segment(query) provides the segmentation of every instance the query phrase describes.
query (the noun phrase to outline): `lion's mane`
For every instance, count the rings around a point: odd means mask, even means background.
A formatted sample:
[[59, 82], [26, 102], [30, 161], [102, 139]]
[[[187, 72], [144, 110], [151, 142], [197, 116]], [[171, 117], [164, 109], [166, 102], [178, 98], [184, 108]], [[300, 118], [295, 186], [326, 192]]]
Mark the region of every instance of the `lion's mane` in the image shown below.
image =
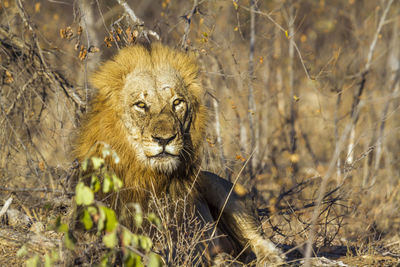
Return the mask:
[[[120, 161], [117, 165], [110, 157], [106, 158], [107, 165], [124, 181], [124, 187], [117, 199], [122, 203], [138, 202], [146, 208], [149, 192], [153, 192], [157, 195], [168, 194], [172, 199], [182, 197], [192, 186], [199, 171], [201, 148], [204, 139], [206, 120], [206, 109], [202, 104], [203, 91], [198, 76], [198, 69], [194, 54], [180, 52], [158, 44], [154, 44], [149, 48], [138, 45], [122, 49], [112, 60], [105, 62], [91, 78], [91, 83], [97, 90], [87, 115], [78, 134], [74, 151], [77, 158], [80, 162], [89, 156], [100, 156], [102, 144], [108, 144], [119, 155]], [[134, 148], [128, 143], [127, 132], [121, 120], [123, 112], [121, 94], [127, 75], [138, 69], [148, 66], [161, 67], [165, 65], [173, 68], [181, 77], [187, 90], [190, 107], [189, 113], [191, 120], [189, 132], [190, 137], [185, 146], [191, 146], [185, 148], [190, 154], [180, 165], [178, 169], [171, 173], [158, 173], [138, 161]]]

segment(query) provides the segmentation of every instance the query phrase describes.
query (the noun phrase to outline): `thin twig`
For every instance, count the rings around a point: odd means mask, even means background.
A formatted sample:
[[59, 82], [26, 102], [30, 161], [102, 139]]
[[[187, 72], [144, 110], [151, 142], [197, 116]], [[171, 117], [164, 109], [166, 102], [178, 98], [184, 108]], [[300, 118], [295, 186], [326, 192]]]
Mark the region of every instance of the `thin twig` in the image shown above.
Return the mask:
[[378, 38], [382, 28], [385, 23], [386, 17], [391, 6], [393, 2], [393, 0], [388, 0], [388, 2], [384, 11], [380, 19], [377, 29], [375, 33], [369, 49], [368, 57], [367, 58], [367, 62], [365, 66], [365, 72], [368, 72], [370, 68], [372, 60], [372, 58], [376, 45]]
[[[16, 103], [20, 100], [21, 97], [24, 93], [29, 84], [33, 82], [37, 77], [37, 73], [35, 72], [31, 78], [27, 81], [18, 93], [14, 101], [13, 101], [5, 112], [7, 114], [4, 116], [9, 116], [14, 108], [15, 108]], [[5, 121], [6, 117], [4, 117], [0, 123], [0, 127], [2, 127], [2, 126]]]
[[[267, 13], [257, 10], [254, 10], [254, 13], [267, 17], [277, 28], [283, 32], [286, 32], [286, 30], [278, 23]], [[251, 11], [251, 9], [244, 6], [239, 6], [244, 9], [244, 10]]]
[[22, 0], [17, 0], [17, 8], [21, 18], [28, 27], [32, 34], [33, 39], [38, 50], [39, 57], [41, 61], [41, 62], [45, 68], [45, 70], [48, 70], [48, 66], [44, 58], [43, 53], [34, 29], [34, 25], [31, 22], [25, 10], [21, 1]]
[[193, 17], [197, 10], [198, 6], [198, 0], [194, 0], [193, 3], [193, 5], [191, 11], [186, 15], [184, 17], [186, 21], [186, 23], [183, 37], [182, 38], [181, 47], [186, 50], [188, 46], [187, 41], [188, 36], [190, 31], [190, 27], [191, 21]]
[[[290, 38], [288, 54], [289, 58], [288, 66], [290, 97], [290, 113], [289, 117], [290, 129], [289, 135], [290, 145], [290, 152], [293, 156], [296, 152], [297, 148], [297, 135], [295, 127], [296, 123], [296, 102], [295, 98], [297, 97], [295, 92], [294, 83], [294, 53], [295, 43], [292, 39], [294, 36], [294, 22], [295, 18], [294, 13], [294, 4], [291, 2], [289, 9], [289, 16], [288, 20], [289, 28], [289, 38]], [[292, 173], [292, 178], [294, 182], [298, 170], [297, 161], [291, 161]]]
[[296, 43], [292, 37], [290, 40], [290, 42], [293, 44], [294, 48], [295, 48], [300, 60], [300, 62], [306, 75], [309, 80], [313, 80], [315, 79], [311, 77], [307, 68], [305, 65], [302, 55]]
[[[253, 86], [254, 70], [254, 61], [255, 39], [255, 16], [254, 12], [256, 7], [255, 6], [255, 0], [250, 0], [250, 34], [249, 51], [249, 55], [248, 76], [249, 74], [248, 83], [248, 117], [249, 121], [250, 141], [250, 149], [254, 150], [253, 154], [258, 154], [255, 147], [256, 139], [256, 128], [255, 124], [254, 115], [252, 115], [256, 113], [256, 106], [254, 98]], [[253, 169], [255, 160], [253, 157], [249, 157], [249, 170], [251, 179], [255, 178], [254, 177], [254, 170]]]
[[[336, 101], [334, 117], [334, 129], [335, 141], [335, 145], [337, 146], [339, 139], [339, 112], [342, 96], [342, 90], [341, 88], [339, 92], [338, 92]], [[337, 180], [338, 179], [340, 179], [341, 173], [341, 162], [339, 157], [336, 164], [337, 171], [336, 169]]]
[[222, 216], [224, 210], [227, 204], [234, 189], [237, 183], [240, 176], [247, 165], [254, 154], [254, 151], [253, 151], [240, 170], [232, 184], [232, 186], [229, 192], [221, 209], [218, 217], [215, 223], [215, 225], [212, 233], [210, 237], [211, 238], [214, 236], [217, 229], [217, 226]]
[[[90, 0], [81, 0], [79, 5], [80, 11], [81, 19], [83, 23], [86, 37], [86, 44], [87, 50], [93, 46], [98, 47], [100, 42], [99, 42], [97, 33], [95, 27], [95, 22], [92, 5], [91, 6]], [[97, 55], [91, 55], [88, 53], [84, 60], [84, 71], [83, 75], [84, 79], [84, 85], [85, 97], [86, 101], [89, 101], [90, 95], [88, 83], [88, 73], [94, 70], [97, 66], [101, 57]]]
[[[302, 56], [300, 51], [295, 41], [294, 40], [294, 35], [289, 35], [287, 30], [273, 19], [270, 15], [270, 14], [257, 10], [258, 11], [254, 11], [254, 13], [267, 17], [277, 28], [278, 29], [286, 34], [288, 34], [289, 38], [290, 43], [293, 45], [298, 55], [303, 68], [306, 75], [309, 80], [315, 80], [310, 76], [309, 72], [306, 67]], [[245, 7], [239, 6], [245, 10], [250, 11], [250, 9]]]
[[[213, 230], [209, 238], [212, 240], [216, 232], [218, 224], [222, 216], [224, 210], [236, 185], [241, 174], [249, 162], [250, 158], [253, 156], [254, 152], [255, 151], [253, 151], [240, 170], [232, 184], [232, 186], [225, 200], [224, 204], [223, 204], [218, 216], [217, 220], [216, 220], [214, 225]], [[209, 244], [207, 243], [202, 253], [201, 257], [203, 257], [203, 256], [207, 249]]]

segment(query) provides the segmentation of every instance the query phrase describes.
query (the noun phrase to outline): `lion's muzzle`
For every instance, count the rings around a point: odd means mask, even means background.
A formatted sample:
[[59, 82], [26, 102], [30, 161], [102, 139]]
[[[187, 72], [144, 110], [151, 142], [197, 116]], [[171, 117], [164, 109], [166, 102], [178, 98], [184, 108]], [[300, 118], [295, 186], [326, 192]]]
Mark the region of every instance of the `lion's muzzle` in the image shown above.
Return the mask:
[[144, 132], [143, 145], [144, 154], [150, 161], [150, 165], [154, 168], [163, 172], [170, 172], [176, 169], [180, 163], [180, 155], [183, 148], [183, 142], [182, 138], [183, 136], [180, 132], [180, 125], [178, 120], [173, 112], [164, 111], [157, 114], [154, 120], [149, 123], [148, 130]]
[[160, 145], [164, 148], [166, 147], [166, 145], [176, 138], [177, 134], [175, 134], [171, 136], [164, 136], [152, 135], [153, 141], [157, 142]]

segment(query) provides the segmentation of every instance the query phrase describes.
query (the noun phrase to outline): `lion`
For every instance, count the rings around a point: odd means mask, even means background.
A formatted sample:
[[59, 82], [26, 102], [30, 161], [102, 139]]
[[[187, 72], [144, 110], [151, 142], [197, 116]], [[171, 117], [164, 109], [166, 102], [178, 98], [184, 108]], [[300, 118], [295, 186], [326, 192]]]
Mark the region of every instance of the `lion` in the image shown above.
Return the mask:
[[82, 124], [75, 147], [75, 156], [81, 161], [90, 156], [100, 155], [100, 147], [93, 149], [94, 144], [107, 143], [118, 155], [121, 161], [117, 164], [111, 159], [106, 158], [107, 165], [123, 180], [124, 188], [118, 196], [112, 200], [120, 214], [120, 207], [127, 203], [140, 203], [145, 211], [148, 206], [151, 192], [158, 196], [165, 194], [174, 200], [190, 194], [190, 205], [195, 208], [200, 219], [209, 222], [218, 221], [217, 229], [226, 236], [230, 244], [222, 246], [227, 253], [247, 255], [254, 253], [258, 262], [282, 262], [283, 257], [279, 249], [270, 241], [264, 238], [259, 220], [254, 208], [252, 200], [247, 194], [239, 194], [232, 190], [232, 183], [210, 172], [201, 171], [200, 166], [207, 119], [207, 110], [202, 101], [204, 92], [199, 79], [196, 58], [193, 53], [180, 52], [158, 43], [148, 46], [136, 45], [122, 49], [113, 59], [106, 62], [91, 76], [91, 83], [97, 90], [86, 119]]

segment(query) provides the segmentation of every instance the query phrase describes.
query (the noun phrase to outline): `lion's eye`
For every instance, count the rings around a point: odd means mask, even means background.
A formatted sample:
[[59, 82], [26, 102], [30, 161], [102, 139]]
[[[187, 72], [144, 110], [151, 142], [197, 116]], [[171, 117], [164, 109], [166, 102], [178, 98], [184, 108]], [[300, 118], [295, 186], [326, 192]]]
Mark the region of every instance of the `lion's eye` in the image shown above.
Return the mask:
[[181, 99], [176, 99], [173, 101], [173, 105], [176, 106], [177, 106], [183, 102], [183, 100]]
[[146, 108], [146, 104], [143, 102], [138, 102], [133, 105], [141, 109], [145, 109]]

